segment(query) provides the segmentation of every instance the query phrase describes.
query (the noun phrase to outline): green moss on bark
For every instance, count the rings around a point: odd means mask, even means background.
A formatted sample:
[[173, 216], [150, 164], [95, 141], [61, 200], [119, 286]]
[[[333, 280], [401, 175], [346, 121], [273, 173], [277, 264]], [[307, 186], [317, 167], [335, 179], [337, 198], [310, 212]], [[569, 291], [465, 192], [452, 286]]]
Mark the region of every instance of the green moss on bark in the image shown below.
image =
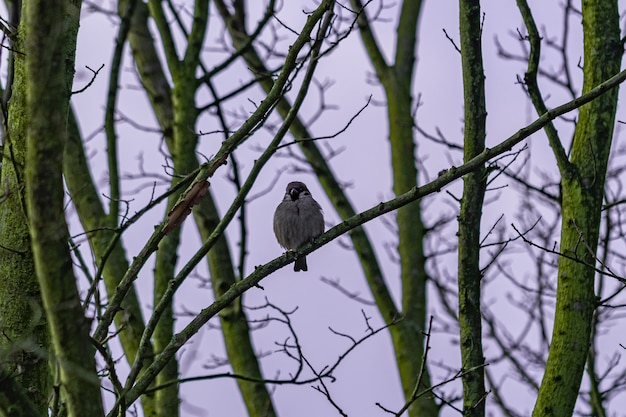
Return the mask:
[[24, 1], [24, 21], [28, 28], [25, 39], [26, 116], [27, 116], [25, 174], [26, 202], [33, 257], [53, 347], [53, 358], [59, 369], [62, 399], [69, 416], [98, 416], [103, 414], [99, 380], [95, 367], [94, 351], [89, 340], [89, 327], [80, 302], [68, 244], [68, 233], [64, 210], [64, 191], [62, 179], [63, 152], [67, 134], [67, 120], [74, 69], [74, 59], [81, 1], [45, 0]]
[[[597, 99], [581, 107], [570, 157], [573, 175], [562, 177], [562, 218], [560, 251], [568, 257], [559, 257], [557, 299], [552, 339], [545, 372], [532, 416], [571, 416], [578, 396], [582, 377], [588, 353], [592, 318], [596, 305], [594, 290], [595, 265], [605, 178], [614, 127], [618, 90], [613, 89]], [[620, 42], [619, 15], [616, 1], [586, 0], [582, 2], [584, 42], [584, 77], [583, 94], [619, 71], [623, 48]]]
[[[463, 194], [458, 222], [458, 286], [460, 342], [462, 369], [470, 371], [463, 378], [463, 412], [465, 416], [480, 417], [485, 415], [485, 405], [484, 358], [482, 342], [481, 287], [482, 274], [480, 268], [480, 229], [487, 177], [486, 170], [484, 166], [466, 175], [463, 179]], [[459, 4], [460, 18], [461, 55], [464, 91], [464, 162], [469, 161], [484, 150], [486, 133], [486, 110], [481, 38], [482, 24], [479, 0], [461, 0]]]
[[[26, 138], [27, 119], [26, 108], [26, 88], [24, 55], [15, 53], [14, 57], [15, 61], [15, 71], [12, 87], [13, 91], [8, 110], [8, 130], [5, 136], [2, 158], [1, 178], [4, 193], [0, 207], [0, 330], [2, 334], [0, 345], [3, 365], [8, 374], [13, 375], [15, 383], [21, 385], [24, 391], [30, 394], [30, 398], [41, 415], [46, 415], [48, 396], [51, 386], [51, 380], [47, 357], [50, 347], [46, 318], [43, 308], [37, 279], [35, 273], [24, 191], [25, 184]], [[13, 45], [14, 50], [23, 51], [27, 27], [22, 21]], [[18, 398], [13, 398], [15, 404], [19, 404]]]

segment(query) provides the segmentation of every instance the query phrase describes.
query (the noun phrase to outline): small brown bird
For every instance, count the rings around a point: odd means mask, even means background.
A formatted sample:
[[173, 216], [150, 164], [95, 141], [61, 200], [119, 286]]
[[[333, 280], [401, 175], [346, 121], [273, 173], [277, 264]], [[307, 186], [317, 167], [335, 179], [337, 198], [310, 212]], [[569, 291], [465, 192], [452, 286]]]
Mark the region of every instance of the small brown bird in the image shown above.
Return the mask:
[[[277, 208], [274, 215], [274, 231], [279, 244], [287, 250], [295, 250], [307, 243], [324, 232], [324, 223], [323, 214], [320, 205], [314, 200], [305, 184], [301, 182], [290, 182], [287, 186], [284, 198]], [[299, 256], [294, 263], [294, 271], [306, 271], [308, 270], [305, 256]]]

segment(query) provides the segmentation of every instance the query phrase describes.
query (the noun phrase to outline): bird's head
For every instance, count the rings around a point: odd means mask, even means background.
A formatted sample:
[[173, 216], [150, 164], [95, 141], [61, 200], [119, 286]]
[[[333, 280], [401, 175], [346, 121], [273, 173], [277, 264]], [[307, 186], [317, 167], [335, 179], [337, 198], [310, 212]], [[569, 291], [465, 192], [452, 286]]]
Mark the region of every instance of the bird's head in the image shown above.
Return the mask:
[[290, 182], [287, 186], [286, 190], [292, 201], [298, 200], [301, 194], [306, 195], [310, 194], [308, 189], [304, 183], [300, 182]]

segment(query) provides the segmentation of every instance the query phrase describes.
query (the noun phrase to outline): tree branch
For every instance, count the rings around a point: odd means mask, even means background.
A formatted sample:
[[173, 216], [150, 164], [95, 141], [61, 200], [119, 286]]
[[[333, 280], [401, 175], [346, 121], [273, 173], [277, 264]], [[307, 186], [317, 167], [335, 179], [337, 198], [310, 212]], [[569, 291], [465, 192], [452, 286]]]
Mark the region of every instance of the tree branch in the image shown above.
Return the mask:
[[415, 188], [393, 199], [379, 204], [342, 222], [319, 237], [313, 242], [302, 247], [296, 252], [288, 252], [264, 265], [257, 267], [255, 271], [229, 288], [223, 295], [203, 310], [182, 330], [177, 334], [145, 373], [126, 394], [127, 402], [133, 402], [146, 389], [152, 379], [175, 353], [205, 324], [225, 307], [250, 288], [257, 286], [260, 281], [276, 270], [295, 261], [296, 257], [308, 254], [344, 234], [383, 214], [388, 213], [428, 195], [439, 191], [447, 185], [483, 165], [490, 159], [507, 151], [531, 135], [544, 127], [546, 123], [593, 100], [626, 80], [626, 69], [615, 76], [583, 95], [549, 111], [493, 148], [487, 148], [473, 159], [459, 167], [453, 167], [431, 182], [420, 187]]

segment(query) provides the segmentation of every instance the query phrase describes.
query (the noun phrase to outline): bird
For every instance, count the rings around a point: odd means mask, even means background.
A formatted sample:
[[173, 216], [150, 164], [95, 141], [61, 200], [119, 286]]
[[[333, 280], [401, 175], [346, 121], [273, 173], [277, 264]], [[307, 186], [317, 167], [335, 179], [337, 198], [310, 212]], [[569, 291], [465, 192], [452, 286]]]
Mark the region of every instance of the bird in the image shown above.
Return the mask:
[[[324, 222], [323, 213], [321, 207], [313, 197], [305, 184], [295, 180], [287, 185], [285, 194], [283, 199], [276, 209], [274, 216], [274, 221], [273, 225], [275, 234], [279, 244], [288, 251], [292, 251], [311, 241], [324, 232]], [[306, 256], [302, 255], [295, 260], [294, 267], [294, 271], [308, 271], [308, 267], [306, 261]]]

